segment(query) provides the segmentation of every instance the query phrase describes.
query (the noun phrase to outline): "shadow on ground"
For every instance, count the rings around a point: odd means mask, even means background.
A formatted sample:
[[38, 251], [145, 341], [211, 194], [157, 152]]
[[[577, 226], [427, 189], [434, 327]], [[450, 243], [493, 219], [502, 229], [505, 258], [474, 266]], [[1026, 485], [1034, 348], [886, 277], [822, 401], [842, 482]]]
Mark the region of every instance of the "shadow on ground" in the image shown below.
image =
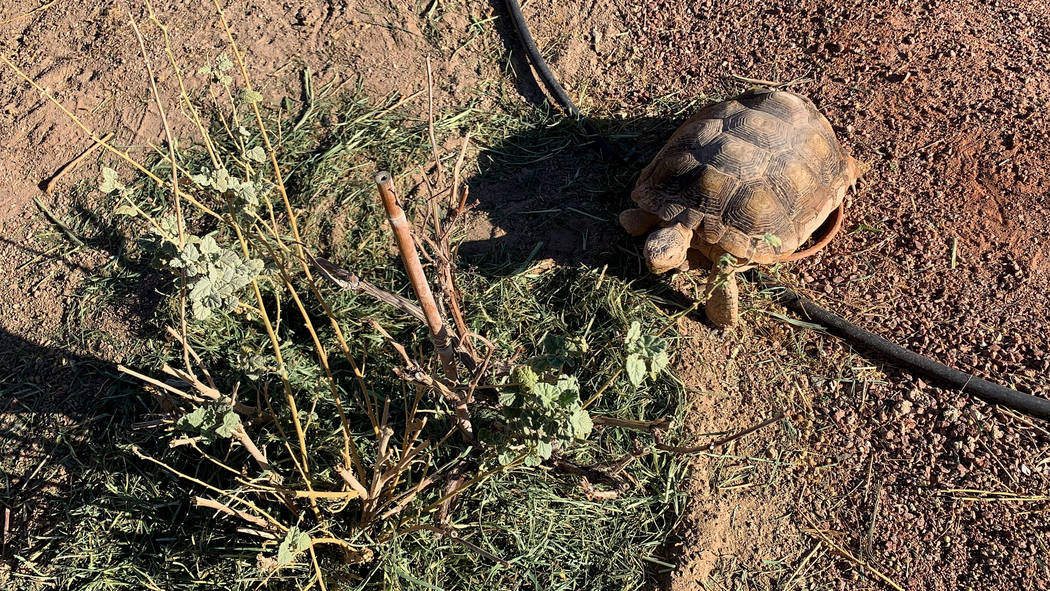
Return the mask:
[[601, 136], [611, 141], [614, 154], [606, 158], [596, 146], [596, 138], [587, 136], [576, 122], [566, 119], [553, 125], [537, 127], [509, 137], [499, 145], [486, 148], [478, 155], [479, 174], [467, 179], [476, 210], [485, 214], [482, 219], [475, 218], [471, 233], [460, 248], [460, 257], [490, 273], [511, 274], [545, 258], [563, 266], [585, 265], [600, 268], [608, 265], [608, 272], [631, 279], [647, 275], [638, 253], [640, 241], [629, 237], [616, 222], [619, 211], [631, 206], [630, 193], [639, 173], [681, 121], [648, 117], [623, 120], [591, 120]]

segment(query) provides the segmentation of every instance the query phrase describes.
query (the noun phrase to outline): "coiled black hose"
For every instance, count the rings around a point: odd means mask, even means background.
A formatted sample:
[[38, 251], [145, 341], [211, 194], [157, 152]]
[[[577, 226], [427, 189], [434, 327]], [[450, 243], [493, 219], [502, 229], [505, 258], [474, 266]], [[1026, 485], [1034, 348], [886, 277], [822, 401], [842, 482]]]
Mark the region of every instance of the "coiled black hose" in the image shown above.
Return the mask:
[[[781, 286], [782, 291], [777, 298], [779, 302], [803, 316], [825, 326], [851, 344], [878, 353], [894, 364], [937, 381], [943, 385], [970, 394], [991, 404], [1000, 405], [1035, 418], [1050, 420], [1050, 400], [1017, 391], [962, 372], [911, 351], [867, 331], [818, 305], [788, 288]], [[505, 0], [519, 38], [537, 74], [556, 102], [571, 117], [579, 121], [588, 134], [596, 135], [594, 128], [579, 111], [550, 70], [534, 42], [517, 0]], [[601, 138], [595, 138], [604, 157], [612, 153], [612, 146]]]

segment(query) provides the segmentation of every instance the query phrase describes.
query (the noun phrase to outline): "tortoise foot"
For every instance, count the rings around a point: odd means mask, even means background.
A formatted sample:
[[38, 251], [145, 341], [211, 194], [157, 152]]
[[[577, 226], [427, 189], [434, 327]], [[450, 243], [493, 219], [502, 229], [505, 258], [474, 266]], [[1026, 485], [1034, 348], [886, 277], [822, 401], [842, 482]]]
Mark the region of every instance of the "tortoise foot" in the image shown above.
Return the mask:
[[739, 323], [739, 291], [734, 274], [729, 274], [724, 281], [720, 281], [717, 265], [712, 271], [708, 283], [708, 297], [705, 307], [706, 315], [711, 322], [721, 328], [729, 328]]

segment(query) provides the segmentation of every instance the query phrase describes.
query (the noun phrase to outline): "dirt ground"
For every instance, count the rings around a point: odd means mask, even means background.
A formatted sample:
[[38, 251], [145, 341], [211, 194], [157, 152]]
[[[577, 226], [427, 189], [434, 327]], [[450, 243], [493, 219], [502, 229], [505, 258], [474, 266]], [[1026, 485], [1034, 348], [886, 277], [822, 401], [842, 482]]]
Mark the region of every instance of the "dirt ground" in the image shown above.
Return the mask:
[[[1050, 6], [1041, 1], [717, 2], [676, 0], [568, 5], [532, 0], [524, 10], [554, 69], [585, 109], [611, 118], [645, 114], [654, 102], [726, 97], [748, 86], [735, 76], [784, 82], [805, 79], [791, 89], [806, 94], [827, 114], [847, 150], [872, 166], [848, 204], [846, 230], [825, 253], [793, 267], [799, 279], [823, 304], [872, 331], [965, 371], [1045, 396], [1050, 395], [1050, 205], [1047, 201], [1050, 78], [1041, 59], [1050, 49]], [[809, 359], [843, 359], [873, 369], [879, 379], [801, 382], [818, 428], [805, 435], [805, 443], [823, 463], [772, 497], [757, 491], [731, 495], [697, 477], [692, 512], [680, 537], [682, 564], [672, 583], [678, 589], [704, 589], [708, 577], [734, 560], [761, 571], [763, 561], [792, 557], [800, 564], [812, 547], [840, 567], [825, 574], [827, 589], [887, 588], [871, 573], [881, 571], [903, 589], [1050, 589], [1050, 514], [1045, 496], [1050, 487], [1050, 433], [1046, 425], [979, 403], [872, 361], [849, 357], [848, 348], [833, 342], [802, 353]], [[33, 202], [35, 196], [60, 215], [73, 207], [60, 192], [45, 196], [36, 185], [90, 144], [84, 134], [5, 67], [0, 77], [0, 301], [14, 303], [0, 317], [0, 338], [46, 343], [68, 318], [79, 280], [107, 262], [107, 255], [86, 249], [57, 260], [42, 253], [40, 234], [50, 228]], [[421, 56], [429, 46], [419, 20], [431, 3], [349, 2], [233, 3], [226, 6], [255, 81], [269, 98], [280, 95], [308, 65], [317, 79], [343, 85], [363, 74], [378, 95], [417, 92], [426, 76]], [[98, 132], [115, 131], [118, 145], [145, 150], [161, 136], [138, 49], [124, 10], [78, 1], [45, 5], [29, 0], [0, 8], [0, 50]], [[680, 365], [687, 383], [699, 392], [693, 412], [696, 434], [743, 427], [768, 415], [746, 355], [790, 364], [789, 331], [747, 327], [723, 336], [700, 322], [687, 321]], [[171, 28], [176, 59], [185, 65], [191, 90], [205, 87], [196, 70], [224, 50], [224, 34], [214, 21], [196, 18], [211, 5], [181, 0], [158, 8], [158, 17]], [[439, 108], [498, 68], [481, 66], [480, 40], [442, 49], [435, 63]], [[469, 40], [476, 22], [503, 13], [501, 1], [445, 17], [441, 25]], [[136, 322], [132, 310], [114, 313], [102, 329], [118, 334]], [[854, 558], [827, 549], [802, 530], [821, 532]], [[715, 467], [716, 458], [703, 458], [696, 465], [699, 474]], [[119, 361], [119, 349], [89, 353]], [[64, 187], [86, 178], [75, 172], [61, 183]], [[156, 64], [166, 59], [159, 49], [150, 55]], [[155, 27], [143, 33], [156, 42]]]

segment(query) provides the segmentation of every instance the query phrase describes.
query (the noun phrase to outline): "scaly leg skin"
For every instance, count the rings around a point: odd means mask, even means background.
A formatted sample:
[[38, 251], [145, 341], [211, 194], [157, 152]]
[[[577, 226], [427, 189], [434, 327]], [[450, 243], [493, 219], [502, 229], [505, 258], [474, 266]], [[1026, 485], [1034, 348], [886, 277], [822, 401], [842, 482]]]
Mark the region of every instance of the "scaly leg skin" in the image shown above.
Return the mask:
[[734, 271], [730, 271], [722, 283], [719, 266], [716, 262], [712, 267], [708, 280], [707, 292], [708, 298], [705, 308], [708, 319], [720, 328], [726, 328], [736, 325], [739, 321], [739, 293]]
[[620, 225], [632, 236], [641, 236], [647, 233], [650, 229], [661, 221], [660, 218], [652, 213], [639, 208], [632, 208], [623, 211], [619, 216]]

